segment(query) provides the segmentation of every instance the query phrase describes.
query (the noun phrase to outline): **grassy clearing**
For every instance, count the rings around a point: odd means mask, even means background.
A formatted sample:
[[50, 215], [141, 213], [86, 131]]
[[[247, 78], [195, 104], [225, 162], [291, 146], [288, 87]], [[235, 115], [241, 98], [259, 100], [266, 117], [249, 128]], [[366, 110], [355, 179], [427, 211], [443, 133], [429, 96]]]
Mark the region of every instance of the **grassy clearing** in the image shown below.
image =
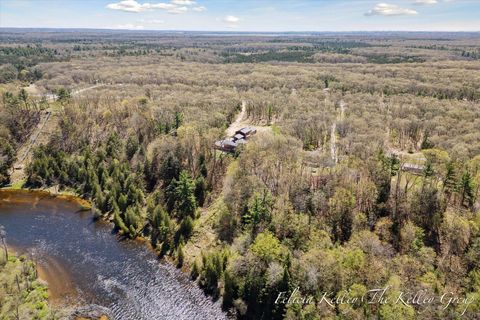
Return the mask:
[[2, 289], [0, 292], [0, 319], [56, 319], [55, 315], [50, 309], [48, 305], [48, 290], [46, 284], [37, 279], [37, 274], [35, 264], [24, 256], [18, 256], [10, 252], [7, 260], [5, 254], [2, 249], [0, 256], [0, 286]]
[[12, 189], [22, 189], [25, 183], [25, 180], [19, 180], [12, 184], [9, 188]]

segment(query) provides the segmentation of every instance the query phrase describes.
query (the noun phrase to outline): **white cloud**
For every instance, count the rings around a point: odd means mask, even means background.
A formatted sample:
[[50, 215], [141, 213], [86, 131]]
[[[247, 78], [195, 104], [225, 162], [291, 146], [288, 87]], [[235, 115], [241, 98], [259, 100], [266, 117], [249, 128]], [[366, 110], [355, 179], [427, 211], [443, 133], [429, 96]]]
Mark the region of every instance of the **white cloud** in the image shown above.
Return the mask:
[[156, 3], [154, 4], [146, 3], [142, 5], [146, 5], [148, 8], [149, 9], [159, 9], [172, 10], [176, 8], [177, 8], [177, 6], [173, 4], [167, 3]]
[[141, 4], [134, 0], [124, 0], [117, 3], [113, 3], [107, 4], [106, 8], [114, 10], [117, 10], [129, 12], [140, 12], [148, 10], [146, 4]]
[[169, 10], [167, 11], [170, 13], [175, 14], [179, 14], [184, 13], [188, 11], [188, 8], [184, 6], [182, 7], [176, 7]]
[[107, 4], [108, 9], [124, 11], [131, 12], [139, 12], [148, 11], [156, 9], [171, 10], [175, 9], [177, 6], [171, 3], [149, 3], [147, 2], [142, 4], [134, 0], [124, 0], [119, 2]]
[[165, 10], [170, 13], [175, 13], [175, 14], [188, 12], [188, 8], [185, 6], [179, 6], [178, 4], [182, 3], [186, 4], [187, 3], [192, 4], [195, 2], [188, 0], [173, 0], [172, 3], [140, 3], [135, 0], [124, 0], [116, 3], [107, 4], [106, 8], [114, 10], [118, 10], [122, 11], [139, 13], [140, 12], [156, 10], [156, 9]]
[[237, 17], [232, 15], [228, 15], [224, 17], [223, 20], [225, 22], [233, 24], [237, 23], [241, 20]]
[[140, 25], [137, 25], [128, 23], [126, 24], [117, 25], [113, 28], [118, 29], [135, 30], [140, 30], [144, 29], [144, 26]]
[[195, 4], [197, 2], [190, 0], [171, 0], [171, 3], [182, 6], [187, 5], [187, 6]]
[[393, 4], [382, 3], [378, 3], [373, 9], [364, 14], [368, 16], [380, 15], [385, 16], [412, 15], [415, 15], [419, 13], [413, 9], [403, 8]]
[[114, 10], [119, 10], [131, 12], [138, 12], [142, 11], [142, 9], [140, 5], [135, 1], [130, 1], [126, 0], [128, 1], [122, 1], [118, 3], [115, 3], [107, 4], [106, 8]]
[[207, 9], [203, 6], [196, 6], [198, 7], [193, 7], [193, 9], [191, 10], [198, 12], [202, 12], [206, 10]]
[[[238, 28], [238, 21], [239, 23], [241, 19], [238, 17], [232, 15], [228, 15], [221, 19], [221, 21], [225, 23], [227, 23], [227, 27], [230, 28]], [[219, 20], [220, 20], [220, 19], [216, 19]]]
[[436, 0], [415, 0], [414, 3], [414, 4], [421, 5], [433, 5], [438, 3], [438, 1]]

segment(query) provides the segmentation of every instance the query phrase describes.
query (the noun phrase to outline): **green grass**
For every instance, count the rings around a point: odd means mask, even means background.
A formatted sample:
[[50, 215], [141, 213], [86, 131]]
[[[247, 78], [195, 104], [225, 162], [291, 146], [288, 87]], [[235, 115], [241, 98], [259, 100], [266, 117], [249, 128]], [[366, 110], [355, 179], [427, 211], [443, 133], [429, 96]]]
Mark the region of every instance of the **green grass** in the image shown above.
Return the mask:
[[52, 314], [48, 305], [48, 290], [47, 286], [36, 278], [36, 271], [34, 263], [23, 256], [17, 257], [14, 252], [9, 252], [9, 258], [7, 262], [2, 248], [0, 255], [0, 286], [2, 289], [0, 293], [0, 319], [13, 319], [17, 318], [24, 319], [52, 319]]
[[10, 189], [22, 189], [26, 181], [25, 180], [22, 180], [18, 181], [12, 184], [9, 188]]

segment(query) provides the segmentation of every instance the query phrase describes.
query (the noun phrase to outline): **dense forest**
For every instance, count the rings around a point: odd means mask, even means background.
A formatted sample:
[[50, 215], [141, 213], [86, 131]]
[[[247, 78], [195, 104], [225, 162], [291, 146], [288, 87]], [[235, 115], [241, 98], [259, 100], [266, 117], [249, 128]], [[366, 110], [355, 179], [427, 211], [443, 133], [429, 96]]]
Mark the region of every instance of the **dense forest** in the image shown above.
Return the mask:
[[[232, 315], [240, 319], [453, 319], [477, 319], [480, 312], [480, 140], [480, 37], [476, 34], [394, 34], [387, 40], [384, 34], [331, 34], [258, 36], [209, 36], [198, 34], [176, 36], [165, 33], [92, 32], [24, 33], [13, 31], [0, 36], [0, 186], [53, 189], [76, 194], [91, 201], [96, 218], [111, 221], [119, 237], [148, 239], [158, 254], [184, 270]], [[233, 154], [213, 149], [214, 142], [225, 137], [225, 131], [244, 110], [243, 123], [257, 128], [259, 132]], [[30, 142], [35, 129], [51, 126], [51, 132], [43, 143], [34, 142], [23, 169], [25, 178], [16, 182], [13, 174], [21, 147]], [[401, 292], [410, 295], [462, 297], [462, 302], [419, 304], [394, 303]], [[374, 288], [387, 288], [384, 301], [366, 299]], [[291, 295], [309, 298], [301, 303], [286, 303]], [[41, 116], [54, 114], [43, 123]]]

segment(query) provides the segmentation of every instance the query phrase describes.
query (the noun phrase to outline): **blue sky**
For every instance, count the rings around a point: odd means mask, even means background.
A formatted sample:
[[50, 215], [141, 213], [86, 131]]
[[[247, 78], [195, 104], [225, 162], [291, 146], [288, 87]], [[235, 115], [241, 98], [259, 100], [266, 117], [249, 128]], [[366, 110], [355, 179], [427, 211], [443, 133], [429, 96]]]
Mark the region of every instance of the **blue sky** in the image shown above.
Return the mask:
[[377, 1], [365, 0], [275, 0], [158, 0], [0, 0], [0, 27], [48, 27], [71, 28], [97, 28], [153, 30], [197, 30], [234, 31], [389, 31], [394, 30], [405, 31], [480, 31], [480, 0], [381, 0]]

